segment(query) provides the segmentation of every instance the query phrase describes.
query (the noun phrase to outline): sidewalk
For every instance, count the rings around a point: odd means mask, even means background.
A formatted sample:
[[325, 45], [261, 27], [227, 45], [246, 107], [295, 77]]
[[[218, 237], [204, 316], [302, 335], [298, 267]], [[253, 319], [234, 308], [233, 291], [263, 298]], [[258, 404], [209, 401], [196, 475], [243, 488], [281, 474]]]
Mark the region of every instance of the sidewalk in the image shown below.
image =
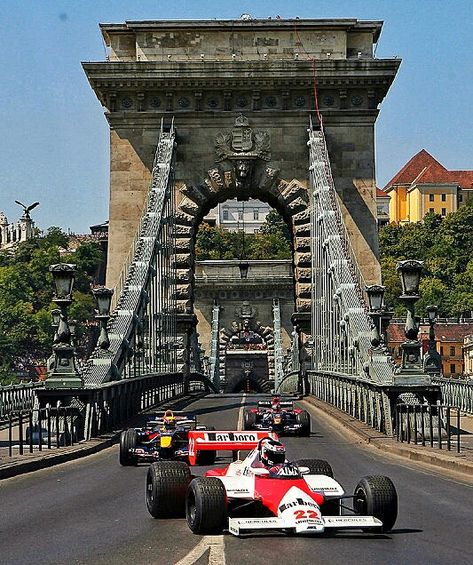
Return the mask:
[[456, 453], [456, 444], [452, 443], [452, 450], [434, 448], [398, 442], [395, 438], [389, 438], [331, 405], [308, 395], [304, 400], [311, 404], [322, 417], [327, 417], [334, 426], [340, 427], [352, 434], [359, 442], [363, 442], [390, 455], [395, 455], [416, 462], [432, 466], [438, 472], [444, 472], [445, 474], [458, 473], [462, 475], [462, 480], [473, 483], [473, 417], [468, 415], [463, 416], [461, 422], [462, 433], [461, 438], [461, 453]]
[[[118, 442], [122, 428], [96, 438], [78, 443], [72, 446], [48, 449], [43, 446], [43, 450], [39, 452], [37, 444], [32, 453], [27, 452], [30, 447], [26, 446], [24, 455], [16, 455], [9, 457], [7, 447], [0, 447], [0, 480], [45, 468], [93, 454], [105, 449]], [[202, 395], [195, 394], [185, 398], [179, 398], [172, 401], [165, 401], [150, 412], [169, 407], [178, 410], [182, 409]], [[138, 427], [143, 425], [143, 415], [138, 415], [127, 421], [124, 427]], [[5, 429], [0, 432], [5, 434]]]

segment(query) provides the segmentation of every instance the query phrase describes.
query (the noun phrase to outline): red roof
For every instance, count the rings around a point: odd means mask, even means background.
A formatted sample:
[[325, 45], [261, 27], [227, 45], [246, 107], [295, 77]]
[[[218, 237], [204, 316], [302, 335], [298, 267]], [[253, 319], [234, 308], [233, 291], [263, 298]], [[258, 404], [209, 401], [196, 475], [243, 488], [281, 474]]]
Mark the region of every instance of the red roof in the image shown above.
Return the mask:
[[444, 184], [453, 184], [457, 185], [463, 189], [467, 189], [473, 190], [473, 170], [449, 171], [424, 149], [423, 149], [413, 157], [410, 160], [387, 184], [383, 190], [391, 190], [394, 185], [404, 184], [408, 185], [421, 183]]
[[393, 184], [410, 184], [416, 180], [418, 176], [424, 172], [428, 168], [439, 173], [446, 174], [448, 175], [448, 171], [433, 157], [424, 149], [423, 149], [410, 159], [410, 160], [387, 184], [384, 189], [390, 188]]
[[[435, 326], [435, 333], [437, 341], [444, 342], [463, 342], [465, 336], [473, 333], [473, 324], [469, 323], [437, 323]], [[404, 323], [392, 322], [388, 327], [388, 342], [402, 342], [406, 340], [404, 332]], [[421, 324], [420, 334], [428, 334], [429, 328], [428, 324]]]
[[381, 188], [376, 187], [376, 197], [379, 198], [390, 198], [390, 197], [387, 193], [380, 189]]

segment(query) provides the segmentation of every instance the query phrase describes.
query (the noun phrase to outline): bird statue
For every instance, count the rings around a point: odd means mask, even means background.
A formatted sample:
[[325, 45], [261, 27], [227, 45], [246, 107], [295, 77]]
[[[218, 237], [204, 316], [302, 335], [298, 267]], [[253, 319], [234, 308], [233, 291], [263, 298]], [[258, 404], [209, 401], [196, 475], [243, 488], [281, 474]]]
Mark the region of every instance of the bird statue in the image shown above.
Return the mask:
[[15, 200], [15, 204], [16, 203], [22, 207], [24, 211], [24, 217], [26, 218], [30, 218], [30, 211], [40, 204], [38, 203], [40, 202], [36, 202], [28, 206], [25, 205], [21, 202], [17, 200]]

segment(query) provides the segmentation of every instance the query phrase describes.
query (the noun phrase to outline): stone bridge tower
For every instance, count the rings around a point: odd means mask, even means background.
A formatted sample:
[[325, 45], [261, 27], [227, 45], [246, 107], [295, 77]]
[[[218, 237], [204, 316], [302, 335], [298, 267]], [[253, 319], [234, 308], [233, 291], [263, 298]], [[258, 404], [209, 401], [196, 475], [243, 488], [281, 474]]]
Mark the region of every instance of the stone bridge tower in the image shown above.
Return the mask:
[[107, 61], [82, 64], [90, 83], [103, 106], [110, 126], [111, 162], [108, 269], [107, 286], [115, 286], [138, 223], [149, 184], [152, 162], [162, 118], [173, 119], [177, 134], [176, 193], [179, 211], [176, 217], [176, 233], [180, 250], [176, 258], [180, 286], [178, 290], [178, 310], [191, 314], [193, 306], [193, 241], [200, 221], [213, 206], [230, 198], [259, 198], [276, 207], [291, 227], [294, 237], [294, 271], [296, 283], [296, 312], [310, 311], [310, 255], [308, 248], [309, 212], [307, 130], [310, 114], [317, 123], [315, 93], [323, 120], [334, 179], [352, 244], [366, 282], [379, 282], [375, 189], [374, 126], [380, 105], [396, 74], [400, 59], [374, 59], [373, 48], [379, 38], [382, 22], [351, 19], [303, 20], [240, 19], [226, 20], [128, 21], [122, 24], [104, 24], [100, 26], [108, 51]]

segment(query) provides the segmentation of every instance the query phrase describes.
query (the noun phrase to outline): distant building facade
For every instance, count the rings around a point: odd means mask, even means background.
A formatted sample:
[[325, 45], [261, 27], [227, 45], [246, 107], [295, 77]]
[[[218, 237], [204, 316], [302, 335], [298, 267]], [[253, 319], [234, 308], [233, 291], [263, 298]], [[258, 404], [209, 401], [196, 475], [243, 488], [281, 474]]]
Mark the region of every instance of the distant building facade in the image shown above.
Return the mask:
[[[466, 320], [462, 322], [439, 321], [435, 326], [436, 348], [442, 359], [442, 371], [444, 377], [458, 378], [464, 375], [466, 371], [465, 360], [465, 337], [473, 333], [473, 320]], [[401, 344], [406, 340], [404, 332], [405, 321], [392, 321], [388, 327], [388, 347], [396, 363], [401, 364]], [[428, 350], [429, 342], [429, 327], [428, 323], [420, 323], [419, 339], [422, 344], [422, 348], [424, 353]], [[471, 363], [473, 363], [473, 339], [471, 345]]]
[[473, 334], [465, 336], [464, 340], [463, 349], [464, 375], [468, 378], [473, 379]]
[[235, 199], [220, 204], [215, 208], [205, 217], [205, 221], [210, 224], [221, 228], [227, 231], [243, 231], [249, 234], [258, 233], [265, 221], [267, 216], [271, 209], [269, 205], [258, 200], [251, 199], [245, 202], [238, 201]]
[[456, 211], [459, 207], [473, 196], [473, 170], [460, 170], [454, 171], [448, 170], [423, 148], [391, 179], [384, 188], [384, 192], [390, 196], [389, 215], [391, 222], [402, 223], [416, 222], [421, 221], [426, 214], [430, 212], [443, 216]]
[[16, 222], [10, 223], [6, 215], [2, 212], [0, 212], [0, 249], [7, 249], [12, 247], [18, 243], [25, 241], [33, 237], [35, 225], [33, 220], [28, 215], [24, 215]]
[[378, 188], [376, 188], [376, 198], [377, 214], [377, 218], [378, 230], [385, 226], [385, 225], [389, 224], [390, 220], [389, 210], [391, 197], [390, 199], [389, 194]]

